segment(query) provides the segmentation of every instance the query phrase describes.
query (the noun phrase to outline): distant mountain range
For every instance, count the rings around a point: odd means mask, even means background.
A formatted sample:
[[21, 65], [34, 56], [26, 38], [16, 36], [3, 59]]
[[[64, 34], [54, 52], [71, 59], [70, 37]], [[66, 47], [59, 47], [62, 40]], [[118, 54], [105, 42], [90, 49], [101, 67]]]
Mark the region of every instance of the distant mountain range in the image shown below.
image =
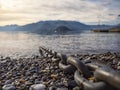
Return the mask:
[[120, 24], [117, 25], [112, 28], [120, 28]]
[[5, 26], [0, 26], [0, 31], [13, 31], [18, 29], [20, 27], [17, 25], [7, 25]]
[[80, 22], [74, 21], [68, 21], [60, 20], [56, 20], [54, 21], [42, 21], [35, 23], [28, 24], [23, 26], [13, 25], [2, 26], [0, 27], [0, 31], [26, 31], [31, 33], [46, 34], [61, 34], [72, 33], [76, 33], [81, 32], [87, 30], [98, 29], [102, 29], [100, 28], [105, 29], [111, 28], [114, 26], [108, 25], [87, 25]]

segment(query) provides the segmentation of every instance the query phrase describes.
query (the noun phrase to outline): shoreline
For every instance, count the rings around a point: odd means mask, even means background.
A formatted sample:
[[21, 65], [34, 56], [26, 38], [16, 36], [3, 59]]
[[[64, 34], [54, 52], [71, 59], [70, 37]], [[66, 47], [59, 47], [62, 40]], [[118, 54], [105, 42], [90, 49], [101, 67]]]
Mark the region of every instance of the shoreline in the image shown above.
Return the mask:
[[93, 32], [100, 33], [120, 33], [120, 28], [112, 28], [110, 29], [100, 29], [92, 30]]
[[[4, 90], [1, 88], [13, 88], [13, 90], [33, 90], [29, 88], [35, 87], [35, 85], [40, 85], [37, 87], [43, 88], [47, 88], [42, 90], [54, 90], [49, 88], [57, 88], [55, 89], [61, 88], [62, 90], [66, 90], [71, 89], [71, 90], [75, 88], [80, 88], [74, 81], [74, 75], [72, 74], [66, 74], [58, 67], [58, 63], [55, 63], [51, 57], [42, 58], [41, 56], [34, 56], [36, 57], [28, 58], [24, 58], [12, 59], [9, 57], [4, 58], [4, 57], [0, 59], [0, 90]], [[106, 65], [106, 66], [110, 67], [115, 70], [115, 71], [120, 72], [120, 52], [116, 53], [106, 52], [107, 53], [97, 54], [87, 54], [82, 55], [78, 54], [72, 55], [70, 55], [77, 58], [81, 61], [89, 61], [92, 63], [97, 63], [95, 62], [102, 64]]]

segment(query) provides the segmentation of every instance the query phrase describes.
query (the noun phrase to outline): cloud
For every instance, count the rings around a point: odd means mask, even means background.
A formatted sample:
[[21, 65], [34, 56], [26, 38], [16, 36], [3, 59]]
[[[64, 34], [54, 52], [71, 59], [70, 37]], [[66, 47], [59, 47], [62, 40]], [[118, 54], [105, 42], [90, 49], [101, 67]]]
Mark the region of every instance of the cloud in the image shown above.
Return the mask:
[[[98, 22], [99, 17], [103, 23], [106, 22], [116, 21], [117, 19], [116, 17], [118, 16], [120, 11], [120, 7], [119, 4], [120, 0], [0, 0], [3, 2], [0, 2], [1, 6], [0, 7], [0, 20], [4, 21], [4, 23], [5, 25], [5, 22], [9, 22], [13, 23], [13, 21], [17, 21], [14, 23], [20, 24], [24, 24], [41, 20], [59, 20], [57, 19], [64, 20], [77, 20], [86, 23], [94, 22]], [[0, 23], [1, 25], [1, 21]], [[2, 23], [3, 25], [3, 22]]]

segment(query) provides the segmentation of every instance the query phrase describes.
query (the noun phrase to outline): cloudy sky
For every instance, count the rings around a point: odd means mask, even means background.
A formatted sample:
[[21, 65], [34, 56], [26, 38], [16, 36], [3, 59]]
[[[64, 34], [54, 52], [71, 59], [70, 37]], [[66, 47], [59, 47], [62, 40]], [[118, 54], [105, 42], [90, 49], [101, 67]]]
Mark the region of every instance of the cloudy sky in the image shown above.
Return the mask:
[[101, 24], [115, 24], [120, 23], [120, 5], [120, 0], [0, 0], [0, 26], [4, 25], [13, 24], [23, 25], [28, 23], [37, 22], [43, 20], [74, 20], [82, 22], [88, 24], [98, 24], [99, 20]]

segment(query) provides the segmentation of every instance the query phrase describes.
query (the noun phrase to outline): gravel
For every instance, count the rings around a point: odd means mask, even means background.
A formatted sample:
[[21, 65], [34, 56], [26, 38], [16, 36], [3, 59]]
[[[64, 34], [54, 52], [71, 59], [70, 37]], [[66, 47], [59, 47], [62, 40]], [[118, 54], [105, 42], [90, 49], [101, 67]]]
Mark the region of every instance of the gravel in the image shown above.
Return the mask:
[[[58, 63], [55, 63], [60, 60], [50, 57], [45, 57], [35, 56], [30, 58], [26, 58], [12, 59], [9, 57], [3, 57], [3, 55], [0, 59], [0, 90], [80, 90], [75, 81], [74, 80], [74, 74], [68, 74], [64, 73], [61, 69], [59, 69]], [[107, 65], [117, 71], [119, 71], [120, 69], [120, 52], [116, 53], [107, 52], [107, 53], [100, 54], [82, 55], [81, 54], [71, 55], [71, 56], [79, 58], [79, 60], [80, 60], [87, 63], [94, 63], [96, 62]]]

